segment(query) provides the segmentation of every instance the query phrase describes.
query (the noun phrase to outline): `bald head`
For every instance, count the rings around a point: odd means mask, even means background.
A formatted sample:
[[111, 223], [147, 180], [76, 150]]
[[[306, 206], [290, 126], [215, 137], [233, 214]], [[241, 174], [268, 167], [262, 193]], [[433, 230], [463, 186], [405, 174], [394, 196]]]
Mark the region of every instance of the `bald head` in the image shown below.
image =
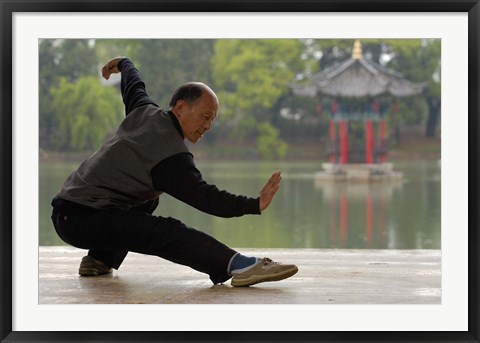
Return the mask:
[[205, 84], [200, 82], [188, 82], [178, 88], [173, 94], [169, 104], [170, 108], [173, 108], [179, 100], [183, 100], [186, 103], [191, 107], [199, 100], [203, 93], [206, 93], [215, 99], [216, 102], [219, 103], [217, 97], [213, 90]]

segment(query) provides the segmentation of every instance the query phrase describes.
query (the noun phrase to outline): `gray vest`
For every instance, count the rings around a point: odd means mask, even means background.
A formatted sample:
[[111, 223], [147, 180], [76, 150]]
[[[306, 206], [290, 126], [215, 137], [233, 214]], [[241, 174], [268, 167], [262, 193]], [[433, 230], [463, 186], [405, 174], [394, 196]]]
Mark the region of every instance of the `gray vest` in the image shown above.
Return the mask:
[[154, 166], [164, 159], [177, 154], [189, 151], [168, 112], [151, 105], [146, 105], [132, 111], [123, 121], [115, 134], [111, 138], [107, 139], [100, 149], [83, 162], [67, 179], [57, 196], [63, 199], [94, 208], [119, 208], [126, 209], [143, 204], [158, 197], [161, 193], [154, 188], [150, 172]]

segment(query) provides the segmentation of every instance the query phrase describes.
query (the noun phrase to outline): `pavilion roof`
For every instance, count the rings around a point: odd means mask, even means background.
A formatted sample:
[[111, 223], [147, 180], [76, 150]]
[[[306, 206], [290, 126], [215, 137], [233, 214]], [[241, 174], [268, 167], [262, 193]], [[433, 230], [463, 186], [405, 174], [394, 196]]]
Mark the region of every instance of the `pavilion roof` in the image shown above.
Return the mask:
[[331, 96], [348, 97], [355, 97], [376, 96], [385, 93], [389, 93], [397, 97], [405, 97], [415, 95], [421, 93], [427, 83], [414, 83], [404, 78], [400, 74], [372, 61], [363, 59], [360, 42], [355, 41], [354, 51], [351, 58], [343, 62], [324, 69], [320, 72], [313, 75], [307, 84], [303, 85], [293, 85], [292, 88], [294, 93], [298, 95], [314, 97], [318, 94], [323, 94]]

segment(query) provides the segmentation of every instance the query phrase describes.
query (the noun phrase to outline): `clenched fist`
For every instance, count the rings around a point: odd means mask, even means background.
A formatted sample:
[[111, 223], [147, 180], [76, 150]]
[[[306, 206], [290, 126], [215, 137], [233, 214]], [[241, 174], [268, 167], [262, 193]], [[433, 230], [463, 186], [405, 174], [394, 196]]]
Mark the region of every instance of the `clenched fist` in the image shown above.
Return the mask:
[[102, 71], [102, 76], [107, 80], [108, 80], [111, 74], [119, 73], [120, 71], [118, 68], [118, 64], [120, 60], [124, 58], [125, 57], [117, 57], [110, 60], [103, 66]]

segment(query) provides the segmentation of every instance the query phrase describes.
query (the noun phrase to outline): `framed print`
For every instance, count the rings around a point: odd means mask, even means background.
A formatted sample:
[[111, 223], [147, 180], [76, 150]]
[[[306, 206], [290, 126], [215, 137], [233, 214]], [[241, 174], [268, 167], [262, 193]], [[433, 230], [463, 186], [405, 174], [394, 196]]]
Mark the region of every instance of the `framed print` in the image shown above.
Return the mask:
[[[2, 35], [0, 42], [1, 60], [1, 152], [0, 305], [1, 311], [0, 342], [40, 341], [157, 342], [233, 341], [244, 342], [289, 341], [294, 342], [321, 341], [472, 342], [479, 342], [479, 303], [478, 166], [479, 22], [480, 6], [478, 0], [397, 2], [383, 0], [357, 1], [247, 1], [237, 0], [225, 2], [203, 0], [187, 2], [155, 0], [144, 2], [104, 1], [56, 2], [0, 0]], [[39, 41], [61, 39], [121, 39], [138, 40], [179, 39], [286, 38], [290, 39], [309, 38], [320, 39], [429, 38], [441, 40], [441, 103], [442, 108], [441, 167], [441, 302], [432, 304], [341, 305], [337, 304], [147, 304], [58, 304], [39, 301], [39, 222], [39, 105], [41, 96], [39, 82]]]

